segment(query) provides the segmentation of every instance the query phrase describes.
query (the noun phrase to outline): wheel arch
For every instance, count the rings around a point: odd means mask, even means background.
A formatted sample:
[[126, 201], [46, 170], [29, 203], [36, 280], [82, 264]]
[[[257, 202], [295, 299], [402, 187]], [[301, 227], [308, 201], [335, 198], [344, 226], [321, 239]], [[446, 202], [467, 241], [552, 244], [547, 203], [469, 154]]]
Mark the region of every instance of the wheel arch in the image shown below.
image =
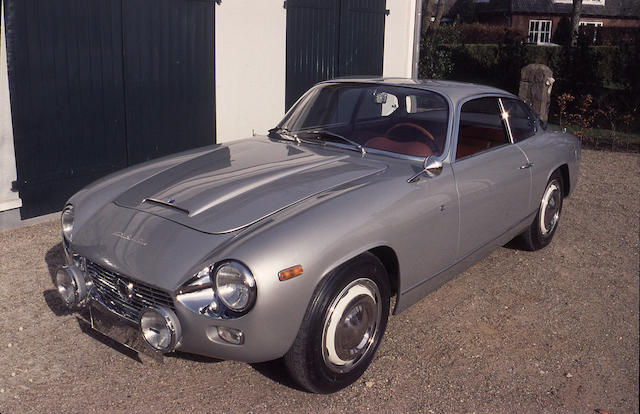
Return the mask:
[[571, 189], [571, 183], [570, 179], [569, 168], [567, 164], [566, 163], [561, 165], [553, 171], [559, 171], [561, 175], [562, 181], [563, 194], [563, 198], [565, 198], [569, 196]]
[[555, 167], [556, 168], [549, 169], [544, 184], [545, 186], [553, 175], [557, 172], [559, 173], [562, 181], [563, 198], [567, 198], [569, 196], [571, 189], [571, 185], [569, 169], [568, 164], [564, 163]]
[[385, 268], [388, 277], [392, 295], [396, 295], [398, 293], [399, 281], [399, 264], [397, 256], [394, 250], [388, 246], [378, 246], [368, 250], [368, 252], [372, 254], [378, 258]]
[[370, 254], [377, 258], [383, 266], [387, 274], [392, 296], [398, 293], [400, 278], [399, 263], [397, 255], [394, 249], [387, 245], [383, 244], [379, 244], [372, 247], [366, 247], [362, 250], [356, 251], [337, 262], [326, 270], [318, 280], [314, 289], [314, 295], [331, 276], [336, 270], [363, 255]]

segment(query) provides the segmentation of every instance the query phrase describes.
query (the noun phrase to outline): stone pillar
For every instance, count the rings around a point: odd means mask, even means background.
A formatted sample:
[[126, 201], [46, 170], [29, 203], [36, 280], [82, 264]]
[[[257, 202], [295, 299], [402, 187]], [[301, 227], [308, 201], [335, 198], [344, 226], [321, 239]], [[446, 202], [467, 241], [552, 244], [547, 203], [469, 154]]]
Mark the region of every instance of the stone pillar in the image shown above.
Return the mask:
[[533, 108], [543, 122], [547, 122], [552, 86], [555, 80], [551, 69], [545, 65], [539, 64], [530, 64], [521, 69], [521, 77], [519, 89], [519, 96]]

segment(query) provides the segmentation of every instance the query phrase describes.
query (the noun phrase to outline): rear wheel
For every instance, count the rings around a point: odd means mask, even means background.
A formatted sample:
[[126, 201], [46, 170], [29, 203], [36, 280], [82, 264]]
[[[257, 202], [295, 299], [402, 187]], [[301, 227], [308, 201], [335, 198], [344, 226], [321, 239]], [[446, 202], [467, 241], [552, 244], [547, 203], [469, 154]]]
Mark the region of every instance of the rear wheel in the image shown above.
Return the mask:
[[389, 310], [390, 290], [386, 272], [382, 264], [374, 255], [366, 253], [341, 266], [325, 279], [317, 289], [306, 314], [297, 337], [284, 359], [290, 375], [302, 386], [311, 392], [322, 393], [334, 392], [349, 385], [358, 379], [371, 363], [386, 328]]
[[561, 174], [556, 170], [549, 179], [541, 200], [538, 212], [535, 219], [528, 229], [519, 236], [525, 250], [537, 250], [542, 248], [549, 244], [553, 237], [557, 228], [562, 209], [563, 201], [563, 184]]

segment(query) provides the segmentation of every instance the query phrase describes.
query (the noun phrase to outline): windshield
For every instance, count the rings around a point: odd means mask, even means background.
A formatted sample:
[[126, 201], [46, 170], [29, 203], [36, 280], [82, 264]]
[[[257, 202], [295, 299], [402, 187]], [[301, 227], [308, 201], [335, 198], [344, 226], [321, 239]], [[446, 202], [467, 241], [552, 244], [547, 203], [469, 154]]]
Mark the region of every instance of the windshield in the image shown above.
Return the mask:
[[383, 85], [365, 84], [336, 83], [318, 85], [304, 96], [287, 115], [280, 126], [280, 130], [305, 138], [311, 135], [318, 139], [337, 142], [336, 137], [340, 137], [343, 142], [350, 142], [369, 149], [377, 149], [400, 154], [423, 157], [442, 154], [445, 144], [449, 114], [447, 102], [442, 96], [434, 92], [409, 88]]

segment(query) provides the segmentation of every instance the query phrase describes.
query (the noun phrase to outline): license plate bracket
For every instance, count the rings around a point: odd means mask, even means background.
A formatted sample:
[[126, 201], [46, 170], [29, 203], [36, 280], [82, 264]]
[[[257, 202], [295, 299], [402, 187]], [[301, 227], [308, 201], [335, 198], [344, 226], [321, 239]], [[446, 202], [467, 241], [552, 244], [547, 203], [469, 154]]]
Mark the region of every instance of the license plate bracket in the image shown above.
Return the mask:
[[130, 349], [136, 352], [150, 357], [158, 362], [163, 362], [163, 354], [154, 350], [147, 345], [140, 332], [139, 326], [125, 319], [120, 317], [107, 309], [103, 309], [102, 305], [91, 302], [89, 306], [89, 322], [91, 328], [112, 339]]

